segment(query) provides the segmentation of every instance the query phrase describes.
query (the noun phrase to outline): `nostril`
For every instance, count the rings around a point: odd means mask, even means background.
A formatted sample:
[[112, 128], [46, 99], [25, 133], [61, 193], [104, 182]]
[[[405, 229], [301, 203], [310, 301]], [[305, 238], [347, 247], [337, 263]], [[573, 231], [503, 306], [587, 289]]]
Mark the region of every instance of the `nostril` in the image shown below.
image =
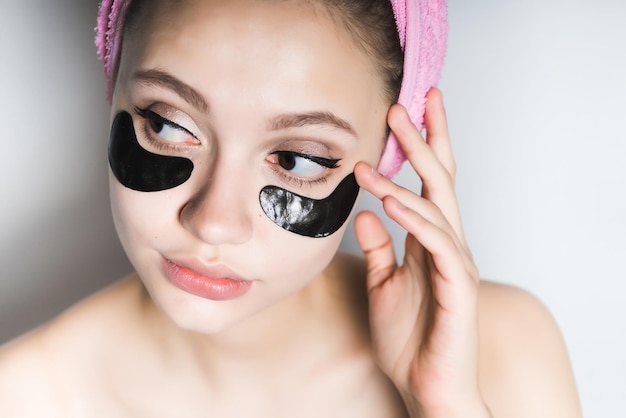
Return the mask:
[[180, 212], [180, 222], [185, 229], [202, 241], [211, 245], [230, 244], [241, 244], [250, 238], [252, 229], [251, 217], [243, 201], [235, 194], [202, 193], [193, 197], [182, 208]]

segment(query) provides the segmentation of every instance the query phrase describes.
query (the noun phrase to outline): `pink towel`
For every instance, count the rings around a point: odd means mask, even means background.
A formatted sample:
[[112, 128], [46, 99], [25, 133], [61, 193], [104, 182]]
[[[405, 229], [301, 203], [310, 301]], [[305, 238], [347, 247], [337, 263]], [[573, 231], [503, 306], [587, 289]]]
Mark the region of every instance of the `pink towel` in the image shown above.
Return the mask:
[[102, 62], [104, 67], [103, 71], [107, 82], [107, 100], [111, 105], [114, 83], [116, 76], [121, 38], [122, 27], [126, 11], [131, 0], [102, 0], [100, 4], [97, 21], [95, 42], [99, 58]]
[[[446, 0], [391, 0], [393, 7], [401, 43], [404, 51], [404, 69], [402, 85], [398, 101], [407, 109], [412, 121], [420, 130], [424, 127], [424, 112], [427, 92], [438, 83], [443, 65], [445, 53], [448, 27], [447, 20], [447, 5]], [[388, 139], [384, 153], [378, 167], [378, 171], [385, 176], [392, 178], [400, 169], [406, 158], [400, 147], [395, 136], [392, 132]]]
[[[404, 51], [404, 71], [402, 85], [398, 102], [407, 108], [412, 121], [419, 129], [423, 128], [426, 94], [430, 88], [436, 85], [440, 76], [445, 55], [447, 34], [447, 0], [391, 0], [398, 29], [401, 45]], [[113, 88], [119, 57], [120, 35], [125, 13], [131, 0], [102, 0], [98, 15], [95, 40], [99, 57], [104, 65], [104, 72], [107, 82], [107, 100], [111, 103]], [[393, 133], [389, 137], [381, 160], [378, 167], [380, 173], [390, 178], [398, 172], [406, 158]]]

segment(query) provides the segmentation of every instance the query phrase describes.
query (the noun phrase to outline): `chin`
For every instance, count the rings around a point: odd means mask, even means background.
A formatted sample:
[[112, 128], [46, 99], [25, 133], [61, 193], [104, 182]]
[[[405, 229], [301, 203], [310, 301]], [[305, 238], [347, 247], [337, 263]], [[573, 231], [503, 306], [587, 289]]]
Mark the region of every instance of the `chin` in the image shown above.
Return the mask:
[[210, 335], [222, 333], [232, 328], [243, 320], [243, 317], [234, 317], [231, 313], [223, 311], [219, 309], [211, 309], [211, 312], [206, 312], [206, 309], [199, 308], [193, 303], [182, 303], [175, 306], [159, 306], [162, 312], [174, 325], [183, 330], [195, 333]]
[[167, 293], [163, 299], [156, 295], [153, 299], [154, 303], [164, 316], [180, 329], [195, 333], [207, 335], [215, 335], [230, 331], [258, 316], [260, 312], [266, 311], [271, 304], [260, 306], [260, 300], [253, 301], [244, 297], [226, 301], [215, 301], [201, 298], [175, 289], [178, 291]]

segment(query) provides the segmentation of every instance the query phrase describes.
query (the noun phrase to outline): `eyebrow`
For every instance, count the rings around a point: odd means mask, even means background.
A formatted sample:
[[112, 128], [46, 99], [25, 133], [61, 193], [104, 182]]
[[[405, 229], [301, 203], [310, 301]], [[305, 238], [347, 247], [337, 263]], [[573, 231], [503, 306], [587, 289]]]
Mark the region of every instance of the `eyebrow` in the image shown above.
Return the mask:
[[[140, 83], [159, 86], [170, 90], [178, 95], [193, 106], [204, 113], [208, 113], [209, 105], [202, 95], [192, 87], [170, 74], [162, 70], [156, 69], [138, 70], [132, 77]], [[314, 111], [305, 113], [282, 114], [271, 119], [269, 123], [269, 130], [278, 130], [315, 125], [327, 125], [345, 131], [353, 136], [357, 137], [356, 131], [349, 122], [330, 112], [322, 111]]]
[[334, 114], [330, 112], [320, 111], [316, 111], [314, 112], [287, 114], [279, 115], [271, 120], [269, 126], [269, 130], [277, 130], [314, 125], [327, 125], [345, 131], [353, 136], [357, 136], [356, 132], [350, 123]]
[[196, 108], [204, 113], [208, 112], [209, 107], [207, 102], [200, 93], [190, 86], [167, 72], [157, 69], [150, 69], [146, 70], [139, 70], [134, 74], [133, 79], [145, 84], [163, 87], [172, 91]]

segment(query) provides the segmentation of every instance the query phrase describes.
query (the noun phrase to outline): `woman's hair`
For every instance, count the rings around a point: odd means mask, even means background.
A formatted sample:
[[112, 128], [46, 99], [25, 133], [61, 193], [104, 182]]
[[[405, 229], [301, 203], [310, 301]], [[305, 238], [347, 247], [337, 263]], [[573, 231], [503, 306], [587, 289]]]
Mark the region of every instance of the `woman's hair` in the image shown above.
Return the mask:
[[[387, 0], [298, 0], [316, 6], [321, 6], [333, 20], [350, 34], [355, 42], [368, 57], [373, 60], [383, 82], [384, 90], [384, 98], [390, 104], [397, 102], [402, 82], [403, 54], [391, 2]], [[143, 19], [150, 16], [145, 14], [155, 9], [155, 0], [132, 0], [127, 10], [123, 25], [122, 40], [127, 33], [137, 29]]]
[[397, 101], [401, 87], [404, 57], [390, 0], [319, 0], [329, 11], [331, 16], [337, 21], [353, 36], [355, 43], [361, 47], [370, 59], [374, 61], [384, 84], [385, 97], [391, 105]]

